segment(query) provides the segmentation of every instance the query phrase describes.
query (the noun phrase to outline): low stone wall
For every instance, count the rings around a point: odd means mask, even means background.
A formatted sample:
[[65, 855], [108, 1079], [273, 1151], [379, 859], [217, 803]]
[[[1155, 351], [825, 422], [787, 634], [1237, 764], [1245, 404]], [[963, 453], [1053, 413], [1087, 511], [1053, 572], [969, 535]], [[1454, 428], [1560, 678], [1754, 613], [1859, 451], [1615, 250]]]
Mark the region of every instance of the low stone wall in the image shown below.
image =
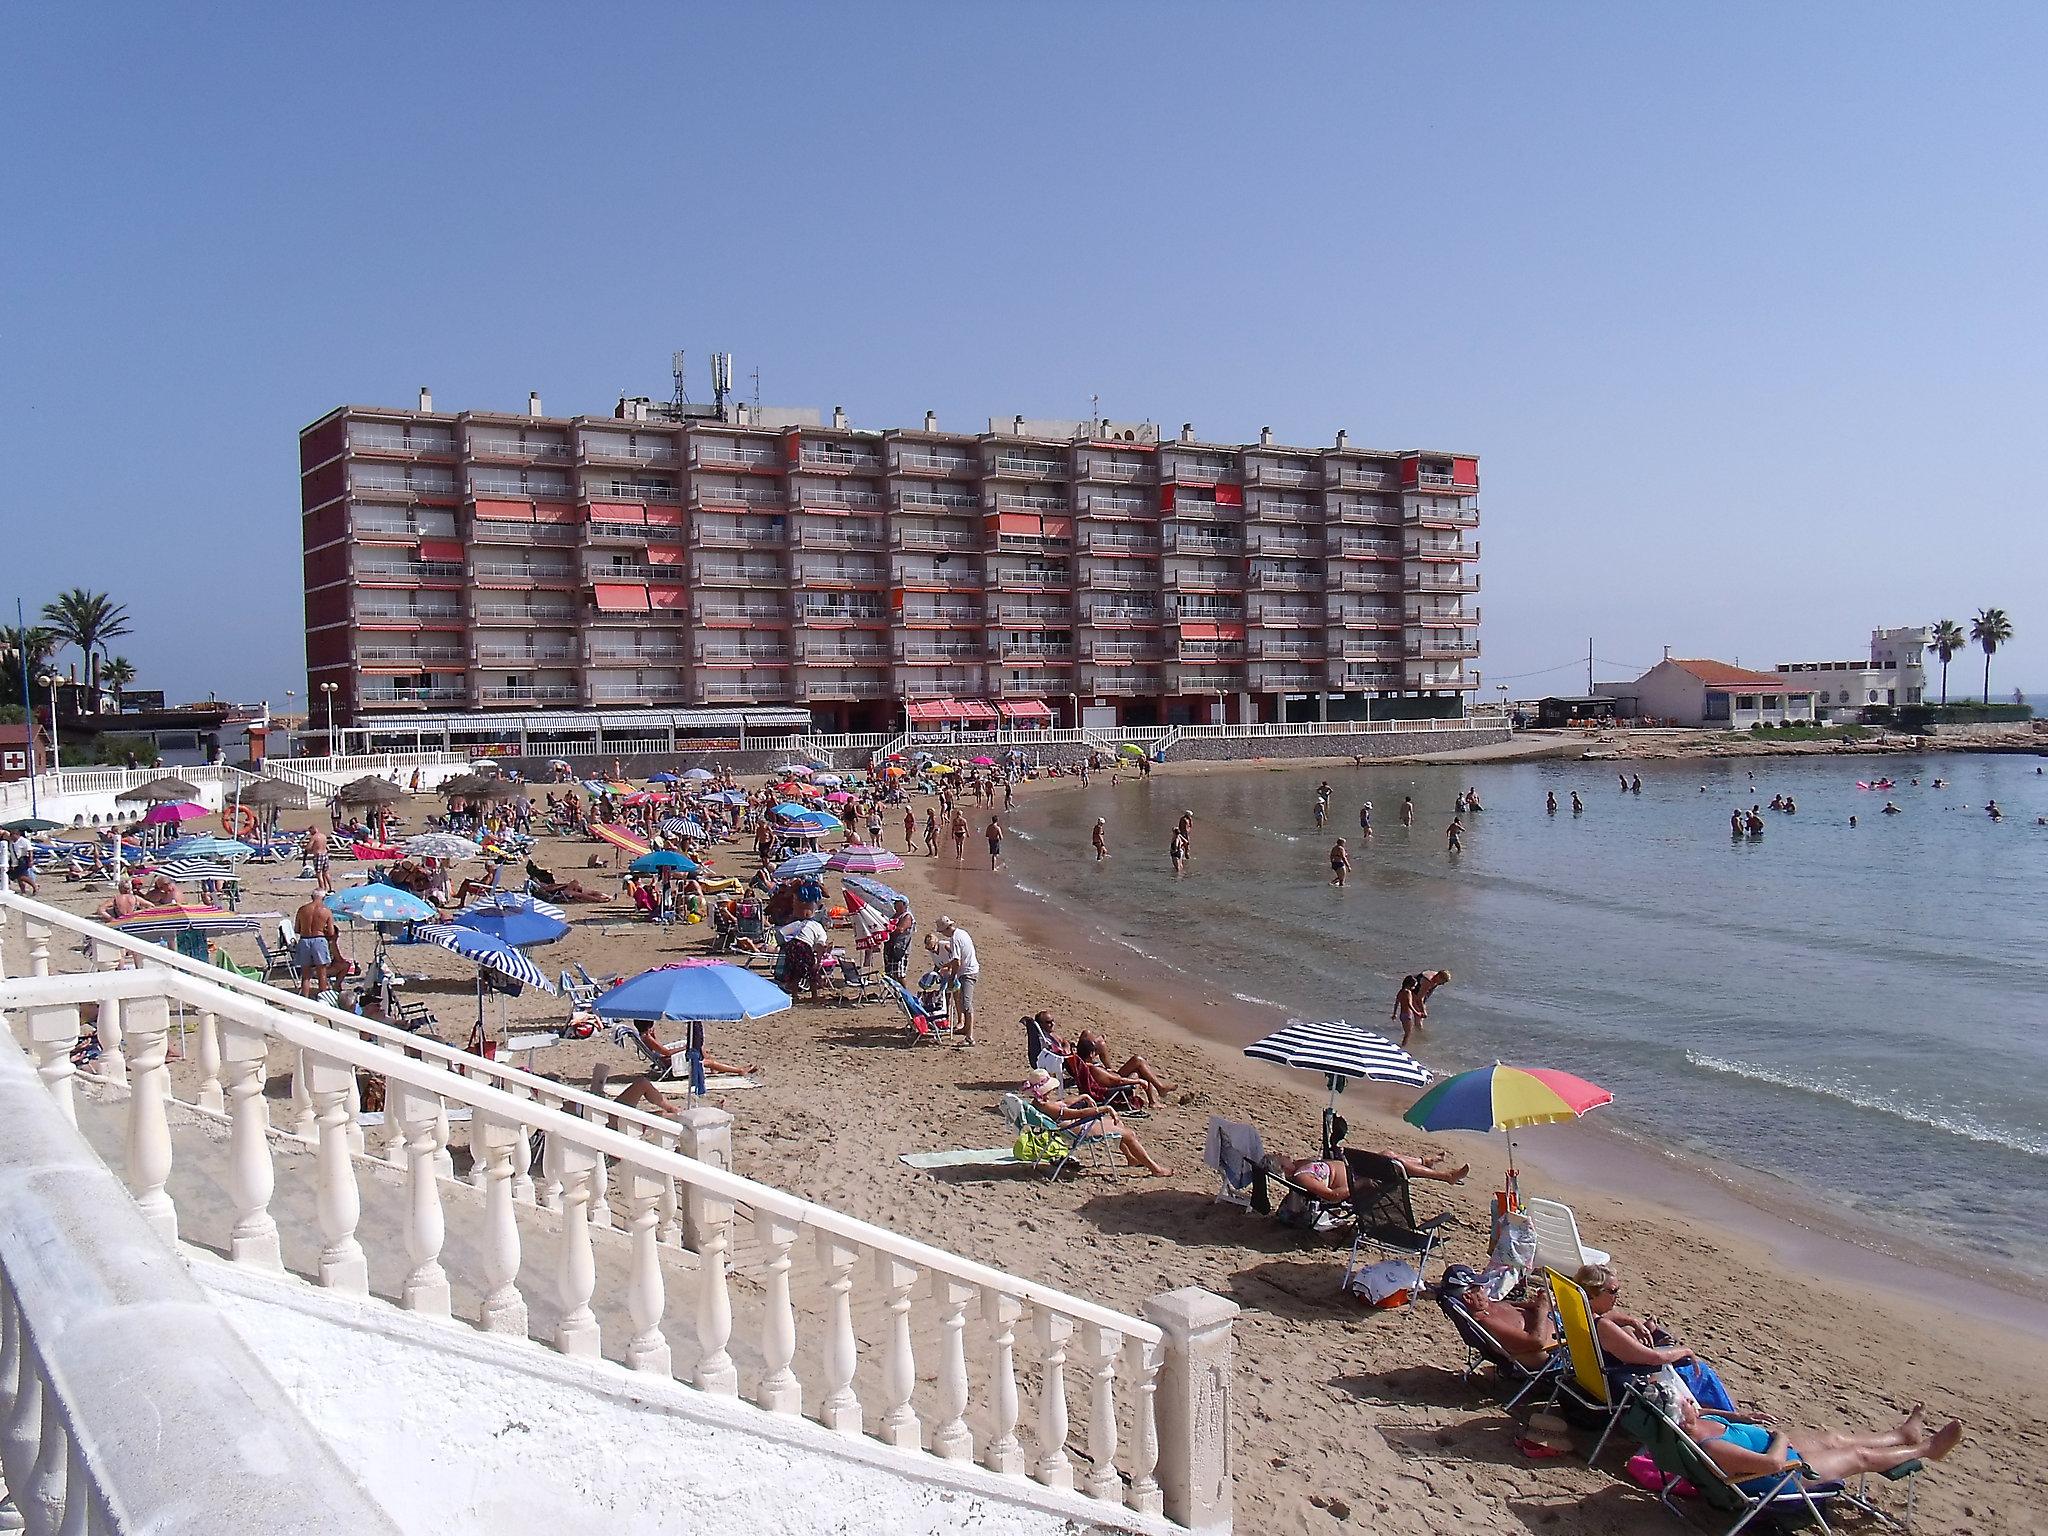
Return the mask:
[[1505, 726], [1496, 729], [1416, 730], [1382, 733], [1343, 733], [1247, 738], [1190, 737], [1177, 740], [1167, 752], [1167, 761], [1243, 761], [1257, 759], [1302, 759], [1357, 756], [1372, 759], [1409, 756], [1500, 744], [1510, 739], [1511, 732]]

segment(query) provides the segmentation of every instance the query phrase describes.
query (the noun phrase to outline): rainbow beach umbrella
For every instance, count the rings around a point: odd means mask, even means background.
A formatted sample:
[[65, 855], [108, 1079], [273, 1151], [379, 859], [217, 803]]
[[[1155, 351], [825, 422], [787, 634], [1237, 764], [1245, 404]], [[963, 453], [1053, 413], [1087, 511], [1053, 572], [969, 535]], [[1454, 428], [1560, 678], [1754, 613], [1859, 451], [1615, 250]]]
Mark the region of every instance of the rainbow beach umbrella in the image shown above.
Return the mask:
[[1504, 1131], [1508, 1134], [1510, 1179], [1514, 1168], [1513, 1130], [1525, 1126], [1572, 1120], [1595, 1108], [1612, 1102], [1613, 1095], [1602, 1087], [1565, 1072], [1542, 1068], [1523, 1068], [1496, 1062], [1491, 1066], [1467, 1071], [1440, 1081], [1423, 1094], [1402, 1117], [1409, 1123], [1429, 1132], [1460, 1130], [1484, 1132]]

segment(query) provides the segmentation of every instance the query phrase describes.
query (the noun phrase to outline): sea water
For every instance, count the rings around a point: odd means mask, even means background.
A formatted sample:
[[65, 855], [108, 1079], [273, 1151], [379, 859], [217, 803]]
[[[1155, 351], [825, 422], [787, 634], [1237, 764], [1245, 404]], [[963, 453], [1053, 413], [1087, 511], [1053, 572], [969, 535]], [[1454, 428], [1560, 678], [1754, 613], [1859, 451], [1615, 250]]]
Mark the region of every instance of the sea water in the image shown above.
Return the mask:
[[[1599, 1116], [1689, 1155], [1790, 1179], [1803, 1199], [2037, 1277], [2048, 1276], [2048, 832], [2048, 779], [2031, 756], [1839, 756], [1634, 763], [1585, 761], [1276, 770], [1254, 767], [1199, 776], [1163, 775], [1020, 802], [1006, 856], [1024, 889], [1218, 996], [1236, 999], [1246, 1037], [1273, 1022], [1261, 1007], [1386, 1030], [1399, 976], [1418, 970], [1451, 969], [1416, 1051], [1438, 1071], [1501, 1060], [1573, 1070], [1615, 1093]], [[1166, 851], [1181, 811], [1195, 814], [1194, 856], [1185, 879], [1174, 880]], [[1463, 853], [1445, 852], [1454, 798], [1470, 787], [1486, 809], [1466, 815]], [[1352, 850], [1350, 886], [1332, 888], [1327, 855], [1340, 834]], [[1731, 837], [1730, 810], [1762, 805], [1762, 837]], [[1114, 857], [1097, 865], [1087, 835], [1104, 815]], [[1326, 826], [1313, 819], [1318, 780], [1333, 784]], [[1370, 799], [1374, 834], [1361, 839], [1358, 811]], [[1620, 790], [1617, 771], [1641, 775], [1640, 794]], [[1884, 775], [1898, 780], [1889, 792], [1856, 787]], [[1773, 795], [1790, 795], [1796, 814], [1770, 811]], [[1414, 826], [1401, 825], [1403, 795], [1414, 799]]]

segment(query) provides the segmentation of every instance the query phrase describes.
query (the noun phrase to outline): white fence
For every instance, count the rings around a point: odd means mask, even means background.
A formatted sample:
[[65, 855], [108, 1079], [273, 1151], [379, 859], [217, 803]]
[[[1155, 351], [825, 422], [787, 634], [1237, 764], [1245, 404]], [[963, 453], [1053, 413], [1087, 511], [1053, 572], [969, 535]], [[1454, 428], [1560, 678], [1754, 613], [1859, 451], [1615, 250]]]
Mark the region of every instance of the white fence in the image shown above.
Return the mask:
[[[1137, 1318], [965, 1259], [730, 1173], [730, 1117], [713, 1108], [687, 1110], [680, 1125], [616, 1109], [511, 1068], [388, 1038], [390, 1031], [224, 974], [38, 902], [0, 892], [0, 972], [25, 947], [28, 977], [0, 983], [0, 1007], [21, 1017], [37, 1073], [65, 1118], [75, 1120], [73, 1051], [83, 1003], [100, 1004], [101, 1077], [126, 1080], [127, 1178], [144, 1219], [166, 1241], [179, 1235], [168, 1055], [173, 1004], [197, 1012], [199, 1084], [192, 1108], [226, 1118], [231, 1262], [279, 1271], [283, 1248], [272, 1199], [280, 1165], [264, 1085], [275, 1055], [288, 1064], [292, 1083], [289, 1135], [311, 1146], [321, 1286], [368, 1296], [359, 1164], [373, 1156], [404, 1169], [406, 1275], [398, 1305], [434, 1317], [451, 1317], [451, 1283], [441, 1263], [449, 1219], [450, 1111], [466, 1111], [473, 1183], [483, 1199], [481, 1330], [527, 1337], [529, 1289], [551, 1286], [561, 1319], [546, 1341], [566, 1356], [600, 1357], [599, 1308], [631, 1318], [624, 1364], [670, 1377], [668, 1271], [685, 1248], [696, 1255], [682, 1307], [696, 1355], [688, 1378], [700, 1391], [736, 1399], [743, 1389], [733, 1350], [736, 1299], [746, 1307], [758, 1367], [745, 1395], [768, 1414], [809, 1415], [836, 1432], [861, 1437], [871, 1416], [881, 1440], [911, 1456], [981, 1462], [992, 1471], [1212, 1531], [1230, 1526], [1227, 1444], [1231, 1304], [1195, 1290], [1154, 1297]], [[862, 1348], [853, 1324], [856, 1289], [880, 1302], [878, 1389], [865, 1406], [855, 1388]], [[539, 1273], [526, 1252], [518, 1211], [535, 1201], [560, 1213], [551, 1271]], [[372, 1155], [354, 1108], [359, 1071], [382, 1076], [387, 1096], [385, 1145]], [[1078, 1471], [1067, 1450], [1069, 1358], [1086, 1380], [1086, 1465]], [[597, 1297], [597, 1243], [625, 1244], [627, 1277], [618, 1296]], [[912, 1315], [932, 1342], [931, 1385], [921, 1387]], [[1038, 1391], [1034, 1424], [1020, 1424], [1019, 1366]], [[52, 974], [52, 961], [77, 959], [80, 938], [90, 964], [135, 966]], [[742, 1247], [760, 1287], [733, 1287], [729, 1273]], [[530, 1132], [546, 1136], [541, 1180], [530, 1179]], [[818, 1284], [797, 1296], [790, 1273], [801, 1262]], [[985, 1427], [978, 1446], [968, 1411]]]

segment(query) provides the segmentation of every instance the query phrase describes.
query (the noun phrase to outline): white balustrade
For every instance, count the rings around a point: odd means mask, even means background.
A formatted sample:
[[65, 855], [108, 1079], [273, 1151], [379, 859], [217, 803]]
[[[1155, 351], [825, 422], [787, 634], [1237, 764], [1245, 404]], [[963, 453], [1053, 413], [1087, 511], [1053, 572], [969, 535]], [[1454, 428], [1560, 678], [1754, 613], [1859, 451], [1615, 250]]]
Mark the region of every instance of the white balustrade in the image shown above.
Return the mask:
[[[129, 968], [0, 983], [0, 1009], [22, 1012], [42, 1089], [62, 1109], [81, 1001], [122, 1016], [130, 1053], [126, 1166], [137, 1204], [161, 1236], [176, 1235], [178, 1214], [170, 1195], [172, 1105], [166, 1059], [170, 1001], [198, 1012], [200, 1106], [228, 1119], [225, 1178], [232, 1220], [222, 1245], [234, 1263], [278, 1271], [283, 1247], [272, 1203], [279, 1171], [311, 1180], [319, 1283], [351, 1295], [370, 1294], [351, 1104], [359, 1071], [385, 1080], [385, 1126], [375, 1154], [403, 1157], [393, 1302], [431, 1318], [451, 1317], [450, 1251], [468, 1255], [482, 1331], [525, 1338], [532, 1324], [521, 1282], [554, 1285], [554, 1349], [593, 1360], [601, 1357], [600, 1311], [631, 1324], [621, 1354], [627, 1367], [665, 1379], [675, 1371], [665, 1327], [676, 1298], [695, 1341], [690, 1383], [707, 1394], [741, 1397], [743, 1373], [732, 1352], [737, 1302], [751, 1350], [744, 1395], [766, 1413], [812, 1416], [830, 1430], [936, 1458], [1186, 1522], [1191, 1510], [1212, 1528], [1228, 1494], [1221, 1443], [1204, 1434], [1228, 1380], [1200, 1363], [1175, 1362], [1176, 1337], [1228, 1364], [1228, 1318], [1193, 1302], [1144, 1321], [964, 1260], [740, 1178], [731, 1171], [731, 1116], [701, 1105], [674, 1122], [639, 1115], [501, 1065], [384, 1032], [382, 1026], [111, 936]], [[519, 1194], [532, 1129], [545, 1133], [544, 1181], [560, 1210], [545, 1271], [526, 1274]], [[294, 1125], [304, 1124], [312, 1154], [277, 1158], [263, 1089], [272, 1059], [293, 1063]], [[107, 929], [0, 893], [0, 909], [44, 925], [45, 964], [51, 931], [73, 928], [105, 949]], [[476, 1189], [451, 1178], [447, 1124], [451, 1106], [465, 1107]], [[1069, 1362], [1085, 1379], [1085, 1468], [1067, 1452]], [[62, 1477], [69, 1445], [37, 1434], [24, 1476]], [[855, 1384], [862, 1349], [874, 1349], [875, 1416], [869, 1421]], [[736, 1291], [730, 1275], [738, 1217], [745, 1213], [750, 1284]], [[1034, 1385], [1030, 1430], [1020, 1431], [1019, 1324]], [[817, 1267], [818, 1289], [793, 1287], [798, 1258]], [[855, 1288], [875, 1290], [857, 1333]], [[459, 1250], [447, 1248], [452, 1222], [472, 1234]], [[597, 1224], [608, 1203], [620, 1230]], [[602, 1244], [619, 1256], [599, 1266]]]

